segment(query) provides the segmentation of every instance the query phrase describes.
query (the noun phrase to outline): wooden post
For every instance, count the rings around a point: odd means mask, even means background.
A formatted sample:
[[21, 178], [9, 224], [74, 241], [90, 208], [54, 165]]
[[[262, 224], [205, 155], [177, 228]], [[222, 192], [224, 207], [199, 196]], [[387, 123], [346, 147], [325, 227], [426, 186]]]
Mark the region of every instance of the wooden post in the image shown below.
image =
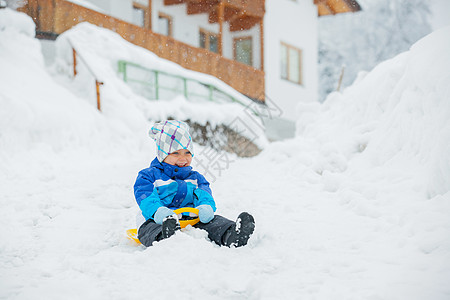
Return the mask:
[[261, 18], [260, 23], [260, 46], [261, 52], [260, 50], [261, 59], [260, 57], [261, 63], [261, 68], [260, 66], [261, 71], [264, 71], [264, 25], [263, 18]]
[[97, 107], [99, 111], [101, 111], [101, 107], [100, 90], [100, 85], [103, 85], [103, 82], [99, 82], [98, 80], [95, 81], [96, 87], [97, 103]]
[[219, 34], [218, 49], [219, 55], [223, 56], [223, 31], [224, 13], [224, 2], [221, 0], [219, 4], [218, 11], [219, 9], [218, 15], [219, 13]]
[[74, 78], [77, 74], [76, 67], [77, 66], [76, 55], [76, 50], [73, 48], [72, 47], [73, 53], [73, 72]]
[[55, 31], [56, 14], [56, 4], [55, 0], [41, 0], [37, 2], [39, 3], [37, 8], [38, 12], [38, 19], [39, 31], [45, 32], [56, 33]]
[[343, 78], [344, 74], [345, 66], [342, 66], [342, 68], [338, 84], [337, 89], [338, 93], [340, 90], [341, 85]]
[[148, 15], [147, 19], [148, 25], [147, 29], [150, 30], [152, 30], [152, 0], [148, 0], [148, 6], [147, 13]]

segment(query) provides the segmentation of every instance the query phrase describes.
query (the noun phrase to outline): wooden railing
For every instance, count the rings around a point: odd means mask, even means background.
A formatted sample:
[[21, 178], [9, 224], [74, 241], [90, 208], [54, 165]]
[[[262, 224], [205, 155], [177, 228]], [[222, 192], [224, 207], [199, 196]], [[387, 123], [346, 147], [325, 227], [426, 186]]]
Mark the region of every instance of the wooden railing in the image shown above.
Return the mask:
[[229, 5], [237, 8], [241, 10], [241, 11], [245, 11], [245, 13], [250, 15], [262, 17], [264, 16], [265, 8], [265, 1], [263, 0], [252, 0], [248, 1], [236, 0], [225, 0], [225, 5]]
[[46, 35], [58, 35], [82, 22], [88, 22], [112, 30], [120, 35], [129, 42], [147, 49], [153, 52], [160, 57], [174, 62], [188, 69], [212, 75], [223, 81], [241, 93], [251, 98], [264, 101], [264, 72], [233, 60], [225, 58], [217, 54], [204, 49], [194, 47], [178, 41], [170, 37], [158, 34], [143, 28], [118, 19], [63, 0], [28, 0], [27, 4], [21, 10], [31, 16], [35, 22], [37, 34]]
[[100, 78], [81, 54], [82, 53], [78, 52], [72, 41], [69, 40], [69, 44], [70, 44], [72, 48], [73, 58], [73, 76], [76, 77], [78, 73], [77, 70], [77, 57], [81, 60], [90, 74], [94, 77], [95, 83], [96, 92], [97, 108], [100, 112], [101, 110], [101, 103], [100, 90], [100, 86], [104, 84], [103, 82], [98, 79]]

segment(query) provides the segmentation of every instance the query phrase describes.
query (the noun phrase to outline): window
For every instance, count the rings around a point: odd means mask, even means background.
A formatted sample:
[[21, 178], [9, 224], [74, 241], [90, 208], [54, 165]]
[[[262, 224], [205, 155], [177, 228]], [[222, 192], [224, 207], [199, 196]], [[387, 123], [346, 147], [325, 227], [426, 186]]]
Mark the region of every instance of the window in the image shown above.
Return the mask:
[[158, 20], [158, 33], [168, 36], [172, 36], [172, 17], [163, 13], [159, 13]]
[[218, 35], [207, 31], [202, 29], [200, 29], [199, 41], [200, 47], [216, 53], [218, 53]]
[[149, 9], [148, 7], [137, 2], [133, 2], [132, 21], [132, 23], [144, 28], [150, 29], [150, 16]]
[[145, 27], [145, 10], [141, 7], [139, 7], [135, 5], [133, 5], [132, 17], [133, 23], [141, 27]]
[[234, 41], [234, 58], [235, 60], [251, 66], [253, 65], [252, 48], [252, 38], [250, 37], [244, 37], [240, 38], [235, 38]]
[[280, 58], [281, 66], [281, 79], [285, 79], [298, 84], [302, 84], [302, 68], [301, 70], [302, 65], [301, 60], [302, 62], [302, 50], [296, 48], [285, 43], [281, 43], [281, 50], [280, 48], [281, 54]]

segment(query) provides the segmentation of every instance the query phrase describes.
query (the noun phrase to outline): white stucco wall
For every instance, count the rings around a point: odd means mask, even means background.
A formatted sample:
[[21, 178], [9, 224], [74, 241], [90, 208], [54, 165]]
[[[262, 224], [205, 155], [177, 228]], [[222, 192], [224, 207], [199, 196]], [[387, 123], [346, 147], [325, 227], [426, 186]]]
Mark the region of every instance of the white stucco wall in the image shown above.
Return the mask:
[[[266, 81], [265, 79], [266, 96], [283, 110], [282, 117], [291, 120], [296, 120], [296, 107], [299, 102], [306, 102], [317, 101], [318, 81], [317, 58], [318, 60], [318, 24], [317, 9], [312, 0], [266, 0], [266, 13], [264, 23], [265, 49], [264, 47]], [[281, 79], [280, 64], [280, 43], [283, 42], [302, 50], [302, 62], [303, 68], [302, 73], [304, 84], [300, 85]]]
[[92, 3], [102, 9], [105, 13], [122, 20], [132, 23], [133, 0], [88, 0]]
[[170, 16], [173, 18], [173, 36], [175, 39], [190, 45], [197, 47], [199, 46], [199, 29], [200, 27], [208, 31], [216, 33], [220, 32], [218, 24], [208, 24], [208, 15], [206, 14], [187, 15], [186, 4], [182, 4], [166, 6], [163, 4], [163, 0], [152, 0], [153, 7], [152, 12], [152, 29], [156, 32], [160, 32], [158, 25], [158, 16], [160, 12]]

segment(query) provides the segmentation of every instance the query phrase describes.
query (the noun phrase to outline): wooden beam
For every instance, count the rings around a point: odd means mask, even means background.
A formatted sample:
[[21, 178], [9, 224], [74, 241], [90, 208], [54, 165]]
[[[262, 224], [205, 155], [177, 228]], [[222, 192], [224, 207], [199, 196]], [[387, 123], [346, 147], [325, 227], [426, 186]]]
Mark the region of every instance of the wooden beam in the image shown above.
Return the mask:
[[187, 5], [187, 14], [190, 15], [196, 14], [207, 13], [209, 12], [211, 8], [206, 5], [199, 3], [188, 2]]
[[317, 5], [318, 7], [318, 15], [320, 16], [329, 15], [333, 14], [333, 12], [329, 6], [325, 3], [321, 3]]
[[[45, 32], [55, 32], [56, 28], [55, 23], [53, 20], [55, 15], [56, 4], [54, 1], [50, 0], [40, 0], [39, 2], [38, 0], [37, 11], [37, 20], [35, 21], [37, 25], [36, 30], [42, 31]], [[43, 17], [41, 16], [52, 16], [51, 18]]]
[[261, 62], [261, 68], [260, 66], [261, 71], [264, 71], [264, 25], [263, 18], [261, 18], [259, 23], [260, 29], [260, 52], [261, 58], [260, 56]]
[[235, 9], [226, 9], [225, 12], [225, 20], [230, 22], [234, 20], [235, 19], [242, 17], [246, 14], [245, 13], [244, 11], [240, 11]]
[[77, 73], [77, 61], [76, 56], [77, 54], [75, 49], [73, 48], [72, 47], [73, 59], [73, 77], [76, 77]]
[[318, 12], [319, 16], [342, 13], [360, 11], [361, 7], [360, 6], [356, 0], [314, 0], [314, 4], [318, 6]]
[[243, 17], [235, 19], [229, 23], [230, 25], [230, 31], [235, 32], [233, 31], [247, 30], [258, 24], [261, 19], [261, 18], [249, 16], [243, 16]]
[[192, 1], [192, 0], [187, 2], [187, 13], [188, 15], [204, 13], [210, 13], [210, 12], [215, 10], [217, 6], [220, 1], [218, 0], [206, 0], [202, 2], [196, 1]]
[[224, 10], [225, 6], [223, 1], [221, 0], [219, 4], [219, 10], [218, 8], [219, 18], [219, 32], [218, 51], [219, 55], [223, 56], [223, 32], [224, 14]]
[[181, 4], [187, 1], [185, 0], [164, 0], [164, 5], [172, 5]]
[[329, 0], [329, 2], [335, 14], [339, 13], [354, 12], [362, 10], [356, 0]]
[[334, 14], [348, 12], [350, 11], [345, 1], [339, 0], [327, 0], [327, 4], [331, 9], [333, 13]]
[[147, 10], [148, 16], [148, 29], [151, 30], [152, 30], [152, 10], [153, 12], [152, 4], [152, 0], [148, 0], [148, 12]]
[[[228, 21], [236, 17], [236, 16], [243, 15], [244, 13], [234, 8], [228, 7], [225, 3], [224, 16], [224, 21]], [[215, 23], [219, 22], [218, 6], [219, 5], [215, 6], [213, 10], [210, 11], [209, 16], [209, 23]]]
[[[264, 6], [264, 1], [258, 0], [253, 0], [254, 2], [249, 2], [252, 4], [243, 4], [242, 1], [244, 0], [226, 0], [224, 3], [225, 7], [224, 14], [225, 21], [227, 21], [234, 17], [236, 14], [243, 13], [250, 16], [254, 17], [258, 17], [262, 18], [264, 15], [264, 8], [260, 8]], [[188, 13], [189, 14], [209, 13], [209, 22], [214, 23], [218, 22], [218, 7], [221, 0], [186, 0]]]
[[314, 0], [314, 4], [317, 5], [322, 4], [326, 2], [326, 0]]

